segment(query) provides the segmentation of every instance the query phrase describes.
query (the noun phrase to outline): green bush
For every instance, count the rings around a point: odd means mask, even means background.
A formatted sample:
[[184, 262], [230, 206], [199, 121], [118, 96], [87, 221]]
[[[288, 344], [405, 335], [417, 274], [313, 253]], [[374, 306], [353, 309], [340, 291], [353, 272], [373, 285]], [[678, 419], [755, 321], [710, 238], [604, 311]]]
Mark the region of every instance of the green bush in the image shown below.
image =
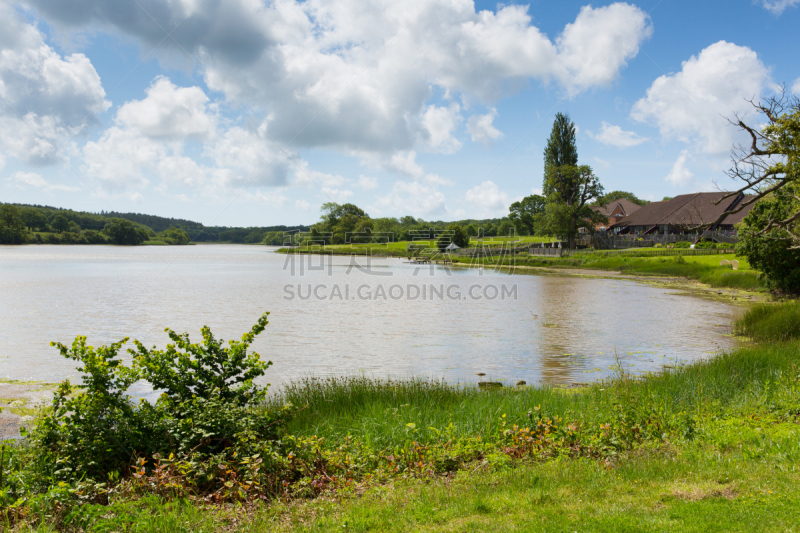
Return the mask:
[[149, 238], [148, 232], [145, 228], [125, 219], [117, 218], [112, 218], [104, 227], [103, 232], [108, 236], [112, 243], [120, 245], [139, 245]]
[[156, 239], [163, 241], [171, 245], [185, 245], [190, 242], [190, 238], [187, 232], [181, 229], [175, 227], [171, 227], [156, 235]]
[[796, 301], [777, 304], [762, 304], [752, 308], [735, 323], [735, 332], [740, 335], [751, 337], [759, 341], [785, 341], [800, 338], [800, 302]]
[[679, 241], [674, 244], [675, 249], [676, 248], [682, 248], [680, 249], [686, 248], [690, 248], [691, 244], [687, 241]]
[[800, 191], [800, 185], [792, 184], [769, 195], [755, 204], [744, 220], [740, 233], [741, 239], [736, 248], [737, 254], [746, 257], [751, 267], [761, 271], [766, 282], [772, 288], [791, 293], [800, 293], [800, 249], [792, 247], [791, 232], [777, 228], [763, 234], [774, 220], [786, 220], [795, 212], [797, 205], [797, 196]]
[[[258, 353], [248, 353], [249, 346], [267, 324], [267, 312], [240, 341], [223, 342], [215, 339], [208, 327], [202, 328], [204, 344], [192, 344], [188, 335], [167, 330], [174, 343], [165, 350], [148, 349], [136, 340], [133, 366], [125, 366], [118, 353], [128, 339], [97, 348], [87, 345], [85, 337], [77, 337], [70, 347], [54, 342], [63, 357], [81, 362], [82, 384], [73, 387], [68, 380], [60, 384], [53, 398], [52, 410], [39, 418], [27, 439], [27, 464], [23, 469], [24, 487], [44, 489], [54, 482], [105, 482], [126, 477], [135, 461], [177, 454], [186, 464], [182, 471], [186, 483], [208, 482], [208, 461], [223, 462], [236, 456], [271, 453], [272, 443], [279, 438], [290, 409], [266, 410], [263, 405], [266, 388], [255, 385], [253, 379], [262, 376], [271, 363], [261, 361]], [[128, 394], [129, 386], [142, 379], [163, 392], [154, 405], [143, 400], [135, 404]]]

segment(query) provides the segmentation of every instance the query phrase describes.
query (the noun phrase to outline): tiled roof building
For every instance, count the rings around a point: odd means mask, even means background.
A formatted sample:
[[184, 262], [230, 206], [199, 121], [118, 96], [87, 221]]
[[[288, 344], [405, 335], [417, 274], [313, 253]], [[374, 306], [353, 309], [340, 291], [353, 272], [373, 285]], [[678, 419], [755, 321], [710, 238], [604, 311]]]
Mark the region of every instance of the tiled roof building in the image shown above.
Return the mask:
[[[652, 233], [667, 234], [691, 231], [699, 225], [712, 223], [723, 213], [734, 208], [748, 198], [744, 195], [734, 196], [723, 199], [728, 193], [724, 192], [714, 192], [710, 193], [694, 193], [677, 196], [670, 200], [650, 203], [635, 212], [610, 225], [609, 229], [617, 233]], [[742, 221], [752, 206], [748, 206], [738, 213], [726, 216], [720, 223], [709, 229], [725, 231], [734, 230], [734, 225]]]
[[595, 230], [601, 230], [618, 222], [637, 211], [642, 207], [624, 198], [622, 198], [603, 205], [591, 206], [592, 210], [604, 215], [608, 218], [608, 223], [603, 223], [596, 225]]

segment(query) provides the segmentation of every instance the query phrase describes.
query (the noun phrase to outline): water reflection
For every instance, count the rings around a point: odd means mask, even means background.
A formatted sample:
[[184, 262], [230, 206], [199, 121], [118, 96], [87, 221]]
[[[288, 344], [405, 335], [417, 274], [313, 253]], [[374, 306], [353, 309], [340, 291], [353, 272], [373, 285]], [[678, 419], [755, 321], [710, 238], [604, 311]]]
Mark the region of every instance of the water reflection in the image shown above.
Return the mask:
[[[475, 373], [482, 372], [492, 379], [554, 383], [584, 382], [608, 375], [616, 356], [632, 371], [655, 370], [676, 360], [689, 361], [733, 345], [727, 334], [735, 308], [724, 304], [673, 294], [667, 290], [627, 281], [527, 275], [509, 276], [498, 272], [410, 265], [396, 259], [374, 259], [369, 268], [355, 268], [348, 257], [335, 257], [320, 268], [319, 257], [292, 272], [291, 261], [260, 246], [205, 245], [185, 247], [26, 246], [0, 248], [0, 376], [21, 379], [59, 380], [74, 374], [74, 363], [62, 359], [48, 344], [52, 339], [68, 343], [77, 335], [87, 335], [94, 346], [129, 336], [150, 345], [165, 346], [164, 326], [199, 337], [199, 326], [208, 324], [219, 338], [239, 338], [265, 309], [271, 311], [270, 325], [253, 347], [275, 363], [266, 379], [274, 384], [306, 375], [365, 372], [378, 376], [431, 375], [457, 381], [477, 381]], [[493, 288], [510, 290], [505, 298], [493, 297]]]

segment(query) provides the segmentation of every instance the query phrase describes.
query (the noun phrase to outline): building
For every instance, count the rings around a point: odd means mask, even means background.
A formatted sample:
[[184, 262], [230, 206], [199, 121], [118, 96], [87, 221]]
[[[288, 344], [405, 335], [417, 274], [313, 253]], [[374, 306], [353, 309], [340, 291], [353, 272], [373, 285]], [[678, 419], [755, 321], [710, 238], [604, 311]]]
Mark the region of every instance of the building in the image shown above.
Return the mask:
[[595, 231], [603, 230], [620, 221], [627, 216], [631, 215], [643, 207], [624, 198], [622, 198], [603, 205], [591, 206], [592, 210], [608, 217], [608, 223], [599, 223], [595, 225]]
[[[696, 193], [681, 195], [667, 201], [653, 202], [642, 207], [635, 212], [609, 225], [609, 231], [618, 234], [659, 234], [663, 235], [685, 233], [697, 233], [697, 227], [711, 223], [726, 211], [734, 209], [748, 197], [742, 194], [726, 198], [727, 192], [713, 192], [709, 193]], [[715, 231], [735, 232], [734, 225], [742, 221], [752, 206], [752, 205], [735, 214], [729, 215], [720, 222], [707, 229]]]

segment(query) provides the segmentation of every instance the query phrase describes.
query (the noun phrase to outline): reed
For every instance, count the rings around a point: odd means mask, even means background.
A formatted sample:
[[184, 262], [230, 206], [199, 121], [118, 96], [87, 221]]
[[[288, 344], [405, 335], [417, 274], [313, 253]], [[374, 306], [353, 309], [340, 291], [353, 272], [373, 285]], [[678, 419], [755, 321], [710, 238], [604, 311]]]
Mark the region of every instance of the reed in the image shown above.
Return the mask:
[[735, 323], [734, 330], [737, 334], [753, 338], [758, 341], [785, 341], [800, 338], [800, 301], [795, 300], [776, 304], [763, 304], [756, 306], [751, 309]]

